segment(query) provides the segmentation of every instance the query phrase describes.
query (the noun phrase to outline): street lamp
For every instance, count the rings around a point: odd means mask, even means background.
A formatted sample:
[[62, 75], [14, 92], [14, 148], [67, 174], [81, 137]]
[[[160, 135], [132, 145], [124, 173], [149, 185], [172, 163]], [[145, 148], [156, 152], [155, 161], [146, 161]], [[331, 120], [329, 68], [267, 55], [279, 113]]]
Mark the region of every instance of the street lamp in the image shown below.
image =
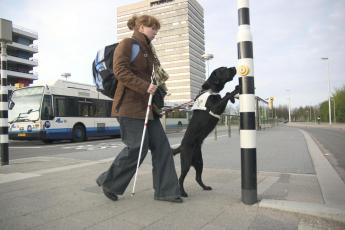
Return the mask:
[[67, 81], [67, 78], [71, 77], [71, 73], [62, 73], [61, 76], [66, 78]]
[[291, 123], [291, 100], [290, 93], [290, 89], [286, 89], [286, 90], [289, 94], [289, 99], [288, 97], [289, 101], [288, 108], [289, 119], [289, 123]]
[[207, 62], [207, 78], [209, 75], [209, 61], [214, 58], [214, 55], [212, 54], [206, 54], [206, 53], [200, 56]]
[[335, 101], [335, 97], [330, 98], [333, 100], [333, 120], [334, 118], [333, 122], [336, 123], [336, 112], [335, 107], [336, 109]]
[[328, 69], [328, 94], [329, 110], [329, 122], [330, 126], [332, 124], [331, 119], [331, 108], [330, 95], [331, 93], [330, 90], [331, 92], [330, 87], [330, 71], [329, 62], [329, 58], [327, 57], [322, 57], [321, 60], [325, 60], [326, 61], [327, 59]]

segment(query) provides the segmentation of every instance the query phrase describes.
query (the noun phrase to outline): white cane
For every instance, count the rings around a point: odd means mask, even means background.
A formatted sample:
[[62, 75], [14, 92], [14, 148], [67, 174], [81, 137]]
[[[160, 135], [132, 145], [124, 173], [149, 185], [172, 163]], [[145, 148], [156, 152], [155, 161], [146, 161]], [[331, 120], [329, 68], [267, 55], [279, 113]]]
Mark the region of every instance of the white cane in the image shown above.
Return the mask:
[[[149, 98], [146, 113], [145, 118], [144, 125], [141, 142], [138, 159], [136, 169], [135, 177], [132, 191], [131, 196], [134, 196], [135, 194], [135, 188], [137, 179], [138, 171], [140, 163], [140, 159], [141, 159], [143, 145], [145, 137], [146, 130], [148, 121], [149, 113], [151, 108], [152, 100], [153, 95], [151, 94], [150, 93]], [[151, 84], [154, 80], [154, 69], [153, 67], [151, 78], [152, 81]]]
[[139, 153], [136, 169], [135, 177], [134, 181], [133, 188], [131, 195], [132, 196], [134, 196], [135, 192], [135, 188], [136, 184], [138, 171], [140, 163], [140, 159], [141, 159], [143, 145], [145, 137], [145, 136], [147, 125], [148, 120], [149, 112], [151, 108], [152, 99], [153, 95], [151, 94], [150, 93], [147, 109], [144, 124], [143, 132], [141, 142]]

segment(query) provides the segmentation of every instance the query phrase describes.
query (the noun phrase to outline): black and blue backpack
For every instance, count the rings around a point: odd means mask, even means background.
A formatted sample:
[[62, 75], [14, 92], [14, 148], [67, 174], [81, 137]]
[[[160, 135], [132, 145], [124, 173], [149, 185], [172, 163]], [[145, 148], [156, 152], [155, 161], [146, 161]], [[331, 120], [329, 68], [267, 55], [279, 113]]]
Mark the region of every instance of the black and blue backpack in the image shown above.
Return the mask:
[[[116, 44], [109, 45], [98, 51], [96, 57], [93, 62], [92, 65], [93, 80], [97, 90], [108, 97], [113, 98], [115, 94], [117, 84], [117, 80], [113, 72], [113, 60], [114, 52], [116, 48], [119, 43], [114, 43]], [[132, 42], [131, 57], [130, 62], [133, 62], [137, 56], [140, 50], [140, 47], [137, 41]]]

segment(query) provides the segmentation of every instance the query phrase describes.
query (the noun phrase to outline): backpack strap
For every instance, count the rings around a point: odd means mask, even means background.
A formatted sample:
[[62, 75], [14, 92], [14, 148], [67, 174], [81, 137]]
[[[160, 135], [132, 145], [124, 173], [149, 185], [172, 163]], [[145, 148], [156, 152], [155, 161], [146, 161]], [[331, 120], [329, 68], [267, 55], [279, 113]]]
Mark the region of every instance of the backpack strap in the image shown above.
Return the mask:
[[[139, 43], [134, 39], [133, 38], [134, 42], [132, 44], [131, 55], [130, 62], [133, 62], [136, 58], [139, 53], [140, 49]], [[98, 51], [95, 59], [96, 61], [96, 65], [100, 65], [99, 64], [104, 62], [105, 60], [104, 54], [105, 50], [105, 48], [102, 49]], [[116, 44], [110, 45], [116, 47], [118, 43], [114, 43]], [[97, 70], [99, 69], [98, 67]]]
[[[140, 45], [139, 45], [138, 41], [132, 38], [133, 40], [133, 42], [131, 48], [131, 52], [130, 63], [132, 63], [136, 58], [139, 53], [140, 49]], [[123, 94], [119, 100], [118, 104], [115, 109], [117, 110], [115, 111], [119, 111], [119, 108], [122, 103], [123, 96]]]
[[133, 62], [136, 58], [139, 53], [140, 49], [140, 47], [137, 41], [135, 40], [133, 41], [136, 41], [132, 43], [131, 55], [130, 62]]

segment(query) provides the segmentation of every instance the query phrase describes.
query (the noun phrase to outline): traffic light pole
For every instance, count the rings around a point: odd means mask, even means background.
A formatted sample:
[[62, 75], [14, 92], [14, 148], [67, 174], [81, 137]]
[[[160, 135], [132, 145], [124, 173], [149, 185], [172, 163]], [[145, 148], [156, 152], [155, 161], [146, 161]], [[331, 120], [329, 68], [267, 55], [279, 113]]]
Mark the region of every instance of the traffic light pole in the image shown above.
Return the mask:
[[240, 91], [240, 136], [241, 158], [241, 176], [242, 198], [242, 202], [246, 204], [253, 204], [257, 202], [257, 176], [256, 153], [256, 133], [255, 110], [256, 99], [255, 96], [253, 58], [253, 47], [252, 38], [250, 30], [249, 4], [249, 0], [237, 0], [238, 16], [238, 22], [239, 28], [237, 37], [238, 59], [238, 63], [237, 72], [241, 75], [239, 79]]

